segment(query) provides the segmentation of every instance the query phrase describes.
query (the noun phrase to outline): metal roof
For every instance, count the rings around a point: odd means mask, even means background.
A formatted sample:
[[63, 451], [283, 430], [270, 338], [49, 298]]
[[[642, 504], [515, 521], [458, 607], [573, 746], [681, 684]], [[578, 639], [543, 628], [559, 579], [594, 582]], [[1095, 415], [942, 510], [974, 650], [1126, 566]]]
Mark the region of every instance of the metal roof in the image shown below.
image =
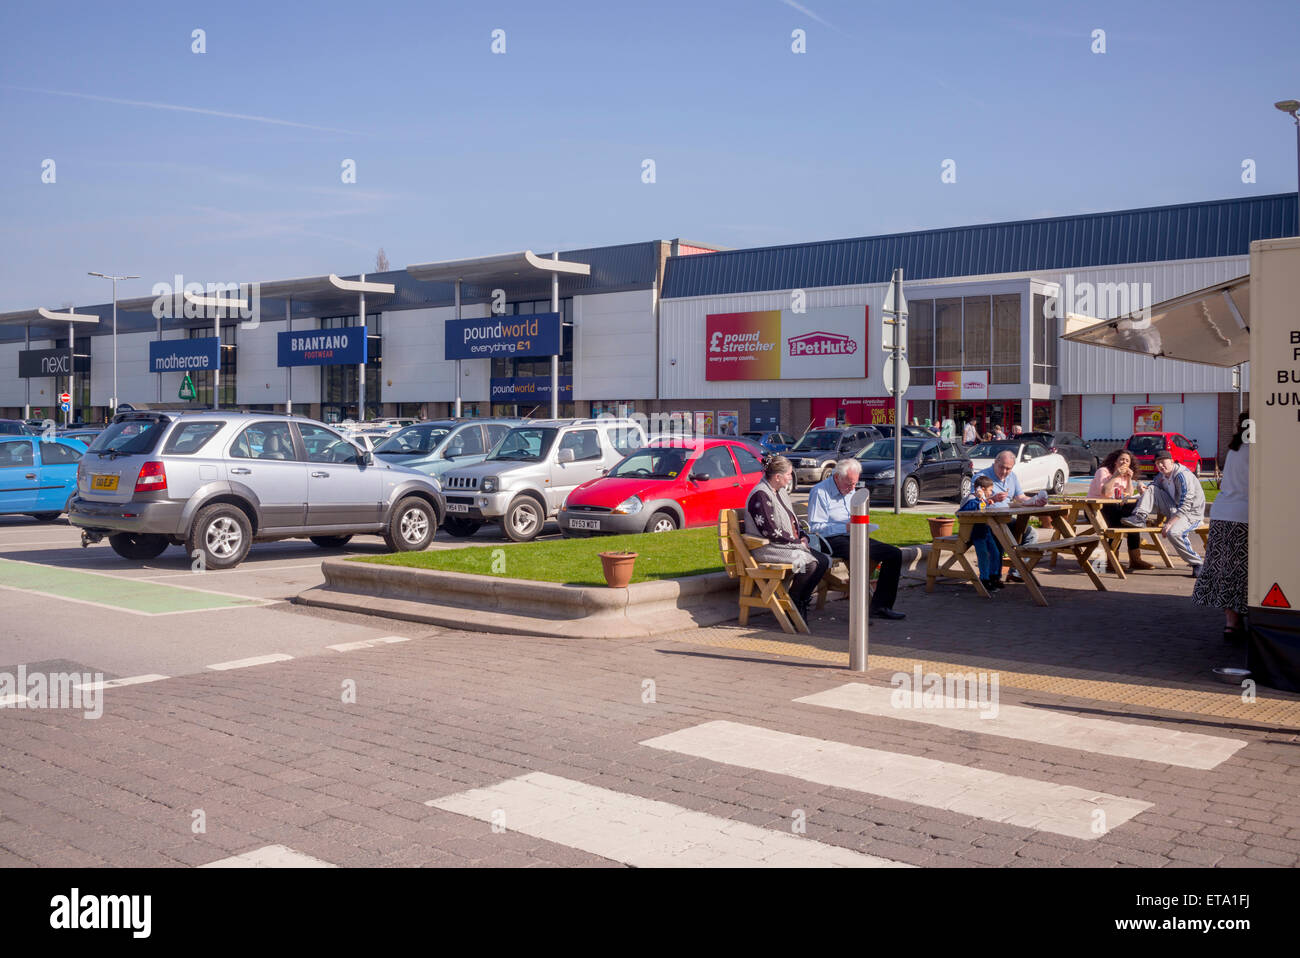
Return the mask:
[[519, 282], [519, 277], [524, 276], [534, 280], [536, 271], [576, 275], [590, 275], [589, 264], [555, 259], [542, 259], [530, 250], [511, 253], [406, 266], [407, 271], [423, 282], [476, 282], [482, 284], [501, 282]]
[[1043, 270], [1248, 255], [1251, 240], [1298, 235], [1297, 194], [1286, 194], [982, 225], [672, 257], [668, 260], [663, 299], [772, 290], [856, 285], [888, 282], [895, 267], [902, 267], [908, 280], [1023, 272]]

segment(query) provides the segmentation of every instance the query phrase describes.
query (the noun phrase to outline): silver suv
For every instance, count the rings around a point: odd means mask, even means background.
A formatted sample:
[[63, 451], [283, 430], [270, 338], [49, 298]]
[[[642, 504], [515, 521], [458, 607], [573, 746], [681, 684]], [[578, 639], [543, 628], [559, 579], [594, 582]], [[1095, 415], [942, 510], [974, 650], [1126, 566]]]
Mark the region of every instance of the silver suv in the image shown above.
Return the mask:
[[355, 534], [380, 534], [393, 552], [423, 550], [431, 541], [446, 510], [437, 479], [377, 460], [321, 423], [299, 417], [265, 413], [155, 410], [119, 414], [83, 455], [77, 471], [77, 489], [69, 509], [69, 522], [82, 529], [82, 546], [108, 537], [112, 549], [127, 559], [153, 559], [171, 545], [182, 545], [208, 568], [232, 568], [245, 558], [252, 542], [304, 537], [324, 548], [341, 547]]
[[496, 445], [487, 459], [475, 466], [447, 471], [443, 476], [447, 513], [444, 529], [454, 536], [470, 537], [486, 522], [500, 522], [507, 537], [518, 542], [531, 540], [541, 532], [547, 519], [555, 516], [569, 491], [586, 481], [600, 477], [630, 452], [645, 445], [645, 433], [634, 420], [587, 419], [583, 420], [535, 420], [516, 426]]

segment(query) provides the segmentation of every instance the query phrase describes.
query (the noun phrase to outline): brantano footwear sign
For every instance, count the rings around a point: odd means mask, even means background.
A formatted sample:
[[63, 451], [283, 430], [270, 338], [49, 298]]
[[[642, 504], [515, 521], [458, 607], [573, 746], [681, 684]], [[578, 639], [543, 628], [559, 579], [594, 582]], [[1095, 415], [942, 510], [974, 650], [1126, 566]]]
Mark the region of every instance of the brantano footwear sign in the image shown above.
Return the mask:
[[344, 365], [361, 364], [367, 362], [367, 329], [364, 325], [331, 329], [289, 331], [278, 333], [278, 367], [316, 365]]
[[809, 308], [799, 313], [790, 309], [707, 315], [706, 320], [706, 380], [752, 380], [863, 378], [868, 375], [866, 338], [868, 328], [869, 306]]

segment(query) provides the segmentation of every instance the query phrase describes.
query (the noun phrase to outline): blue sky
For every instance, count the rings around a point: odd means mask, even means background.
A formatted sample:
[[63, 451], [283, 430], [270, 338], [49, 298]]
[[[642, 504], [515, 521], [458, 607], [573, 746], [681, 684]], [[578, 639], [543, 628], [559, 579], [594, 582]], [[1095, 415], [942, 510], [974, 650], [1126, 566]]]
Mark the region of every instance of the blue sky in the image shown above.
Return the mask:
[[[1272, 101], [1300, 97], [1300, 32], [1290, 3], [881, 3], [769, 0], [674, 2], [388, 3], [5, 3], [0, 16], [0, 310], [107, 301], [108, 287], [86, 270], [142, 274], [119, 294], [146, 295], [154, 281], [232, 282], [371, 270], [381, 245], [394, 266], [527, 248], [539, 251], [677, 237], [743, 247], [1296, 190], [1296, 132]], [[795, 28], [807, 32], [807, 53], [790, 52]], [[341, 163], [356, 161], [356, 184], [341, 183]], [[493, 55], [491, 32], [505, 30], [506, 54]], [[206, 54], [191, 53], [194, 29], [206, 31]], [[1241, 163], [1256, 161], [1257, 183], [1242, 183]], [[656, 161], [656, 183], [642, 183], [642, 160]], [[956, 183], [941, 183], [941, 163], [956, 161]], [[45, 159], [55, 160], [56, 183], [40, 182]], [[1094, 29], [1105, 30], [1106, 53], [1091, 52]]]

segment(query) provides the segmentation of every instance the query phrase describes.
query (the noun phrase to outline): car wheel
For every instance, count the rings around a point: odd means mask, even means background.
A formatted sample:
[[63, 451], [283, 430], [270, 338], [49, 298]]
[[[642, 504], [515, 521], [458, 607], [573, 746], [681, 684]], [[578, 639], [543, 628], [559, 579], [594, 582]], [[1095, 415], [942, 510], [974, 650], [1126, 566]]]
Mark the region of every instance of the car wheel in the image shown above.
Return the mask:
[[1056, 471], [1050, 490], [1053, 495], [1061, 495], [1065, 487], [1065, 475], [1060, 471]]
[[665, 511], [658, 511], [651, 516], [646, 528], [646, 532], [650, 533], [669, 532], [678, 529], [678, 522], [675, 516], [671, 512]]
[[959, 491], [957, 498], [958, 503], [962, 502], [970, 495], [972, 487], [972, 476], [963, 475], [960, 482]]
[[502, 522], [503, 531], [512, 541], [519, 542], [531, 541], [540, 533], [545, 521], [545, 516], [541, 505], [534, 499], [525, 494], [515, 499], [508, 508]]
[[399, 501], [390, 514], [384, 537], [387, 546], [392, 552], [423, 551], [433, 539], [438, 524], [436, 513], [426, 500], [411, 496]]
[[350, 535], [339, 535], [337, 536], [313, 536], [309, 538], [311, 542], [322, 548], [340, 548], [346, 545], [353, 537]]
[[201, 509], [195, 520], [185, 543], [186, 554], [192, 557], [198, 552], [206, 569], [224, 569], [236, 567], [246, 556], [251, 546], [251, 524], [246, 514], [236, 506], [225, 503], [218, 503]]
[[441, 527], [452, 536], [460, 538], [472, 537], [481, 527], [482, 523], [467, 519], [448, 517]]
[[901, 501], [903, 506], [909, 507], [913, 507], [917, 504], [919, 497], [919, 485], [916, 479], [909, 477], [904, 481], [901, 491]]
[[43, 512], [32, 514], [33, 518], [41, 522], [51, 522], [59, 518], [61, 514], [60, 512]]
[[162, 554], [170, 544], [166, 536], [128, 533], [120, 533], [108, 536], [110, 545], [119, 556], [132, 560], [150, 560]]

